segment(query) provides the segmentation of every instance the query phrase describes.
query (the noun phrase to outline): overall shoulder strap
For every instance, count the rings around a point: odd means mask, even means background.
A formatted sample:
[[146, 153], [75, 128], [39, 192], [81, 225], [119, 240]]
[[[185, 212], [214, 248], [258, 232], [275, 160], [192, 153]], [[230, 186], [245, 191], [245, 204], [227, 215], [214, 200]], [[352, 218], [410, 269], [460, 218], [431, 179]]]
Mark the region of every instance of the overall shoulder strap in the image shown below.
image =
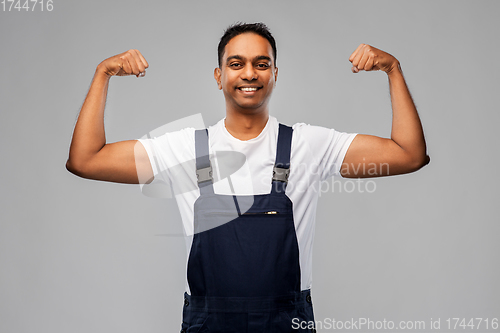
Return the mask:
[[292, 127], [287, 126], [280, 123], [278, 135], [276, 156], [275, 165], [273, 170], [272, 187], [271, 193], [285, 193], [286, 186], [288, 181], [290, 170], [290, 162], [291, 146], [293, 130]]
[[207, 129], [195, 130], [195, 142], [196, 164], [196, 168], [197, 180], [201, 195], [207, 194], [214, 193], [213, 186], [212, 168], [209, 157], [209, 152], [208, 131]]

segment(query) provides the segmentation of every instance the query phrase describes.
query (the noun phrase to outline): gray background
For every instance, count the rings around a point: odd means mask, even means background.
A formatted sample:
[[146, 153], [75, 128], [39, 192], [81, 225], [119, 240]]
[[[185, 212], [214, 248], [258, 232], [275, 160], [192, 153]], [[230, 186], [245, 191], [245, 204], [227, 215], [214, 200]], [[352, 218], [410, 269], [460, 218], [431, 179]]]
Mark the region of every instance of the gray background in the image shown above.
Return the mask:
[[0, 12], [1, 189], [0, 232], [0, 332], [178, 332], [181, 320], [185, 251], [182, 238], [164, 235], [181, 231], [179, 214], [174, 200], [149, 198], [141, 194], [139, 186], [84, 180], [66, 172], [65, 165], [74, 124], [97, 65], [104, 59], [132, 48], [139, 49], [150, 65], [145, 78], [117, 77], [111, 79], [106, 110], [106, 132], [108, 142], [139, 138], [160, 125], [200, 112], [208, 126], [225, 115], [224, 99], [212, 76], [217, 63], [216, 47], [224, 28], [236, 21], [267, 23], [277, 40], [279, 76], [270, 112], [284, 123], [306, 122], [343, 131], [390, 136], [391, 112], [386, 74], [379, 72], [351, 74], [348, 58], [360, 43], [370, 44], [394, 55], [400, 62], [423, 123], [432, 163], [414, 174], [376, 179], [375, 193], [326, 192], [320, 199], [314, 248], [313, 296], [316, 319], [424, 320], [429, 330], [429, 320], [441, 318], [441, 332], [446, 318], [500, 318], [498, 191], [497, 123], [499, 82], [498, 1], [278, 1], [270, 3], [263, 1], [55, 1], [53, 12]]

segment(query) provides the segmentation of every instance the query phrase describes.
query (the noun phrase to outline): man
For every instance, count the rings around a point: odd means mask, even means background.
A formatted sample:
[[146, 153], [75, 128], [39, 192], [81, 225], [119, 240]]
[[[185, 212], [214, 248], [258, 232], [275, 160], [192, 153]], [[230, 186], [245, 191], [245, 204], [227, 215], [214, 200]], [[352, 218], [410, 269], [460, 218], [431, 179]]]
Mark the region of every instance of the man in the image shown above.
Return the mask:
[[[214, 77], [226, 100], [226, 117], [206, 130], [186, 129], [151, 139], [106, 143], [103, 122], [104, 105], [110, 76], [130, 75], [144, 76], [148, 63], [138, 50], [131, 50], [107, 59], [98, 65], [93, 81], [75, 127], [67, 165], [68, 170], [84, 178], [125, 183], [151, 183], [162, 177], [170, 177], [172, 181], [192, 182], [194, 190], [176, 195], [186, 233], [194, 236], [188, 239], [188, 255], [186, 285], [181, 332], [315, 332], [311, 295], [312, 247], [319, 182], [333, 175], [349, 178], [370, 177], [409, 173], [417, 170], [429, 162], [421, 123], [396, 58], [369, 45], [361, 44], [350, 56], [353, 72], [379, 70], [386, 72], [389, 80], [393, 114], [391, 139], [367, 135], [343, 133], [331, 129], [303, 124], [284, 126], [269, 114], [268, 104], [278, 76], [275, 39], [263, 23], [250, 24], [235, 24], [227, 29], [219, 43], [219, 65], [214, 71]], [[219, 151], [233, 151], [243, 153], [246, 158], [245, 165], [225, 180], [215, 181], [214, 169], [221, 167], [215, 157]], [[175, 166], [196, 159], [196, 167], [182, 169], [185, 174], [173, 176], [167, 172]], [[389, 166], [384, 168], [365, 168], [365, 166]]]

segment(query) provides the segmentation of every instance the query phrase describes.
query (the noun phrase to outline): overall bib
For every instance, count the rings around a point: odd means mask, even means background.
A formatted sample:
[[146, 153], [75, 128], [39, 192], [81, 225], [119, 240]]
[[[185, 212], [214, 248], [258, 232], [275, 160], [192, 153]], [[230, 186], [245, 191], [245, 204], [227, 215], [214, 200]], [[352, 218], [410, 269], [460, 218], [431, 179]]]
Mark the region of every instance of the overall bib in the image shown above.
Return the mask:
[[207, 129], [195, 131], [196, 164], [200, 194], [194, 205], [194, 234], [187, 267], [187, 278], [192, 295], [184, 293], [183, 319], [180, 333], [262, 333], [315, 332], [313, 310], [310, 289], [301, 291], [301, 280], [298, 245], [293, 216], [292, 203], [285, 193], [290, 167], [292, 128], [280, 123], [275, 165], [272, 177], [272, 188], [269, 194], [241, 196], [215, 194], [213, 189]]

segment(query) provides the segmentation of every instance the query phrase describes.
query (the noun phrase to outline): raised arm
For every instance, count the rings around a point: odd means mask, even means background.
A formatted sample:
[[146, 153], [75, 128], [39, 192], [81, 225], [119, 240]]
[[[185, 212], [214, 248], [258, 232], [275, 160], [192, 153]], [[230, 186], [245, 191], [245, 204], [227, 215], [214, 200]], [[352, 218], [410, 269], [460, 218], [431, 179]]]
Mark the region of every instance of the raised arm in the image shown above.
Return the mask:
[[67, 170], [78, 176], [90, 179], [130, 184], [149, 183], [153, 177], [153, 173], [147, 153], [141, 143], [136, 140], [130, 140], [106, 144], [104, 124], [104, 112], [109, 81], [112, 76], [118, 76], [135, 75], [139, 77], [145, 76], [145, 69], [150, 66], [138, 50], [129, 50], [125, 52], [106, 59], [97, 66], [89, 91], [81, 109], [74, 130], [68, 158], [66, 165]]
[[357, 73], [362, 70], [368, 71], [381, 70], [387, 73], [389, 82], [392, 107], [392, 123], [391, 138], [383, 138], [370, 135], [358, 134], [352, 142], [345, 156], [341, 170], [341, 176], [348, 178], [363, 178], [393, 175], [414, 172], [429, 163], [430, 159], [426, 152], [426, 145], [421, 122], [402, 73], [401, 67], [398, 60], [389, 54], [366, 44], [361, 44], [351, 55], [349, 59], [352, 63], [352, 72]]

